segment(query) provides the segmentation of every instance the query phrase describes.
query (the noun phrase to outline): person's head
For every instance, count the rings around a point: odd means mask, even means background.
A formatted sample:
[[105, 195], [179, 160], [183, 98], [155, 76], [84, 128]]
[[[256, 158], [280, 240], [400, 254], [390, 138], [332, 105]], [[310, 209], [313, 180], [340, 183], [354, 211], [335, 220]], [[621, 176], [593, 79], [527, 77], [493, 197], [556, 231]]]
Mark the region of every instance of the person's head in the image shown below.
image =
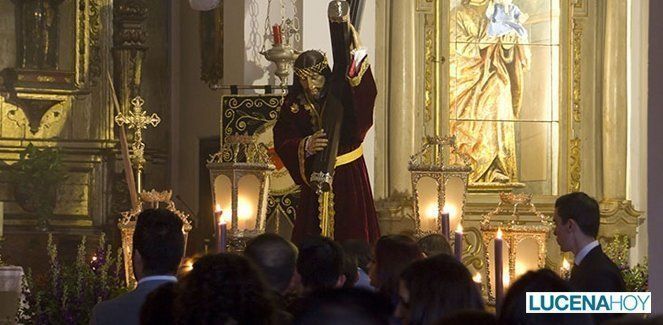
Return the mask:
[[399, 274], [413, 261], [423, 258], [423, 254], [412, 237], [401, 235], [387, 235], [381, 237], [376, 244], [374, 258], [370, 271], [371, 285], [387, 296], [394, 297], [397, 295]]
[[427, 257], [431, 257], [436, 255], [443, 254], [452, 255], [451, 247], [447, 238], [440, 234], [430, 234], [421, 238], [417, 243], [421, 250]]
[[370, 245], [364, 240], [360, 240], [353, 239], [349, 240], [345, 240], [340, 243], [343, 248], [344, 254], [356, 257], [358, 267], [368, 273], [368, 266], [372, 259], [373, 259]]
[[297, 257], [297, 248], [290, 242], [276, 234], [268, 233], [257, 236], [249, 241], [243, 254], [252, 261], [259, 269], [272, 289], [280, 293], [284, 293], [290, 288], [295, 277], [295, 272]]
[[403, 271], [401, 275], [398, 293], [399, 297], [399, 302], [396, 312], [396, 316], [403, 320], [404, 324], [415, 325], [431, 324], [446, 315], [462, 310], [484, 310], [484, 304], [480, 293], [467, 268], [451, 255], [443, 254], [414, 262]]
[[536, 271], [529, 271], [522, 276], [510, 286], [503, 302], [501, 311], [498, 312], [499, 316], [498, 323], [503, 324], [515, 325], [544, 324], [592, 324], [592, 320], [589, 314], [526, 314], [526, 292], [568, 292], [573, 291], [569, 284], [552, 271], [548, 269], [541, 269]]
[[600, 212], [598, 202], [586, 194], [581, 192], [575, 192], [561, 196], [556, 200], [555, 205], [554, 220], [555, 224], [554, 233], [562, 251], [566, 252], [570, 251], [576, 254], [587, 244], [595, 239], [598, 235], [600, 220]]
[[293, 83], [293, 93], [303, 92], [312, 99], [318, 99], [323, 96], [326, 88], [327, 81], [331, 75], [331, 71], [326, 57], [322, 52], [315, 50], [311, 50], [303, 52], [299, 55], [294, 64], [294, 71], [295, 77]]
[[435, 325], [469, 325], [467, 324], [476, 325], [497, 325], [497, 320], [494, 314], [488, 312], [483, 310], [462, 310], [462, 311], [451, 313], [442, 317], [436, 321]]
[[332, 240], [325, 237], [317, 236], [305, 239], [299, 247], [299, 254], [297, 262], [297, 270], [301, 278], [302, 284], [307, 291], [311, 291], [321, 289], [337, 288], [343, 286], [345, 279], [343, 272], [343, 260], [344, 256], [341, 246]]
[[178, 324], [271, 324], [274, 317], [275, 309], [270, 299], [269, 290], [256, 267], [245, 256], [224, 253], [204, 256], [194, 263], [193, 268], [180, 282], [180, 289], [176, 299], [176, 315]]
[[145, 301], [142, 306], [140, 312], [140, 325], [162, 324], [165, 325], [171, 324], [175, 324], [174, 313], [174, 302], [176, 295], [176, 282], [169, 282], [160, 286], [156, 289], [148, 294]]
[[341, 324], [364, 325], [388, 325], [391, 312], [390, 302], [381, 295], [363, 289], [351, 288], [342, 288], [344, 289], [324, 290], [315, 292], [308, 296], [303, 306], [302, 312], [297, 316], [293, 324], [298, 325], [332, 325]]
[[183, 223], [181, 219], [171, 211], [164, 209], [146, 209], [138, 215], [133, 236], [133, 262], [135, 278], [139, 279], [146, 276], [155, 275], [176, 274], [179, 265], [184, 252], [184, 236], [182, 230]]

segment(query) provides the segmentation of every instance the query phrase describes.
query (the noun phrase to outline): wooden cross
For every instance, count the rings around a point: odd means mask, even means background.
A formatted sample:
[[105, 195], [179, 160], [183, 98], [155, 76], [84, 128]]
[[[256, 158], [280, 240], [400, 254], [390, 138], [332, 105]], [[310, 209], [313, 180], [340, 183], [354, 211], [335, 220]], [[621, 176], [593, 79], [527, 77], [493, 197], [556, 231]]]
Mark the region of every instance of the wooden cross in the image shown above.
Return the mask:
[[146, 161], [144, 157], [144, 151], [145, 145], [142, 138], [142, 130], [147, 128], [149, 125], [156, 127], [161, 121], [160, 117], [155, 112], [150, 115], [143, 109], [144, 100], [139, 95], [131, 100], [133, 108], [126, 115], [121, 112], [115, 116], [115, 121], [120, 127], [126, 124], [129, 129], [134, 129], [134, 137], [132, 145], [131, 159], [137, 168], [139, 192], [141, 189], [141, 184], [140, 175]]

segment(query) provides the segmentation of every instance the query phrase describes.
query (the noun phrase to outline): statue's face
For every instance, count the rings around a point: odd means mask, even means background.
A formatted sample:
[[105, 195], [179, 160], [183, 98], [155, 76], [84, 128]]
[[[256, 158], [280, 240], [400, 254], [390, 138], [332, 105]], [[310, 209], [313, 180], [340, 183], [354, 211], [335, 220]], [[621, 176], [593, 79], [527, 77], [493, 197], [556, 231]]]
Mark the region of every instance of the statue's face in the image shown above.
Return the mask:
[[326, 82], [326, 78], [321, 74], [314, 73], [314, 74], [309, 75], [299, 79], [300, 84], [306, 93], [309, 97], [315, 99], [319, 99], [322, 90]]

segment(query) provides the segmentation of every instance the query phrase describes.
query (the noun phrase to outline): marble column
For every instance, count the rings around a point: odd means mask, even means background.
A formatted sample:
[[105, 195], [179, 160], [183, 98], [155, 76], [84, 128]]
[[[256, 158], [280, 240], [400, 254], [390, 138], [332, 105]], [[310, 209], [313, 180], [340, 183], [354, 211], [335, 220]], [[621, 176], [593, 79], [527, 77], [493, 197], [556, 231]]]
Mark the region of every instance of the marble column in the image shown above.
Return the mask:
[[627, 0], [611, 0], [604, 3], [605, 7], [604, 44], [602, 129], [603, 133], [602, 142], [603, 168], [603, 198], [624, 200], [626, 196], [627, 118]]
[[389, 62], [387, 110], [388, 138], [388, 154], [383, 156], [387, 159], [388, 195], [397, 192], [411, 192], [411, 183], [408, 168], [408, 161], [414, 150], [414, 133], [416, 85], [415, 78], [415, 13], [415, 1], [391, 0], [388, 21], [390, 31], [389, 44]]

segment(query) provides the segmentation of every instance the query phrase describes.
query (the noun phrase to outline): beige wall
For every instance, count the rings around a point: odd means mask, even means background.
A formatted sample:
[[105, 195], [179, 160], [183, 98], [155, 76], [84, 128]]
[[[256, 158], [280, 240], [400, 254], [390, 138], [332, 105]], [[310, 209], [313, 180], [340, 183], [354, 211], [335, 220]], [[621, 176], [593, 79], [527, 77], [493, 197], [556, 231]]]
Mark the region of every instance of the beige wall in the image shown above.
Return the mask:
[[[179, 44], [174, 50], [179, 53], [179, 74], [174, 76], [177, 80], [178, 91], [174, 92], [175, 96], [179, 97], [173, 115], [178, 122], [171, 134], [174, 143], [173, 150], [174, 167], [171, 171], [173, 175], [173, 187], [175, 194], [179, 194], [196, 213], [198, 209], [198, 148], [200, 139], [219, 135], [220, 105], [221, 91], [211, 91], [206, 84], [200, 80], [200, 52], [198, 32], [199, 13], [191, 9], [187, 1], [175, 1], [179, 6], [179, 11], [174, 17], [173, 44]], [[225, 39], [224, 62], [224, 84], [243, 83], [243, 69], [244, 55], [242, 50], [237, 50], [244, 48], [244, 34], [235, 32], [234, 26], [243, 26], [244, 3], [240, 1], [225, 1], [224, 6]]]

